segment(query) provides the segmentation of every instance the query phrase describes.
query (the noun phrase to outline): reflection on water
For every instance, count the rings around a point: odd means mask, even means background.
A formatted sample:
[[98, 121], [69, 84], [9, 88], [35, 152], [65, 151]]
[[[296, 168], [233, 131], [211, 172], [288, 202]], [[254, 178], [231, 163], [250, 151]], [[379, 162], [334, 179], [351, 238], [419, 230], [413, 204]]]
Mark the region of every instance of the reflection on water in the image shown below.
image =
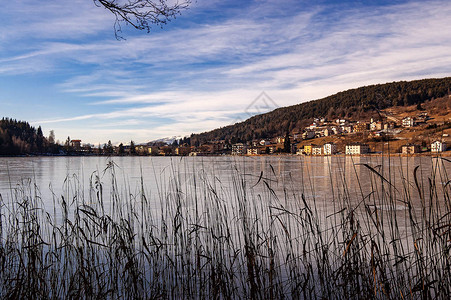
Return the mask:
[[[5, 200], [12, 197], [12, 189], [24, 179], [30, 178], [37, 187], [47, 209], [53, 206], [52, 192], [58, 197], [67, 193], [66, 179], [76, 179], [82, 192], [88, 195], [90, 183], [95, 176], [99, 176], [104, 188], [108, 191], [110, 181], [109, 174], [105, 169], [111, 159], [115, 165], [115, 173], [119, 187], [126, 194], [139, 192], [141, 188], [141, 178], [148, 197], [158, 205], [161, 194], [171, 189], [171, 181], [175, 178], [181, 186], [193, 185], [195, 178], [207, 177], [216, 178], [215, 184], [220, 184], [222, 188], [231, 190], [233, 173], [240, 173], [255, 193], [262, 193], [268, 185], [283, 200], [285, 192], [298, 197], [303, 194], [307, 201], [311, 201], [323, 216], [330, 215], [338, 209], [336, 200], [348, 199], [348, 206], [371, 205], [372, 194], [376, 190], [380, 193], [395, 193], [400, 202], [395, 204], [396, 210], [401, 212], [407, 207], [402, 201], [409, 200], [414, 207], [419, 206], [420, 195], [415, 187], [414, 170], [418, 166], [417, 175], [420, 187], [428, 185], [431, 174], [435, 174], [438, 198], [443, 191], [439, 187], [445, 185], [447, 176], [445, 165], [438, 159], [427, 157], [387, 157], [383, 156], [351, 157], [336, 156], [328, 157], [263, 156], [259, 157], [117, 157], [110, 158], [102, 157], [34, 157], [0, 158], [0, 193]], [[373, 206], [383, 210], [383, 206]]]
[[[141, 191], [141, 180], [148, 200], [152, 203], [156, 214], [160, 209], [163, 195], [173, 190], [176, 184], [181, 189], [195, 189], [196, 180], [208, 180], [234, 198], [233, 178], [235, 174], [240, 174], [254, 194], [266, 193], [268, 188], [272, 189], [286, 208], [295, 208], [298, 203], [303, 196], [308, 204], [314, 207], [327, 225], [327, 217], [347, 206], [357, 212], [362, 209], [376, 209], [382, 212], [392, 210], [401, 218], [397, 226], [405, 227], [407, 200], [415, 209], [421, 207], [421, 198], [414, 180], [414, 169], [418, 166], [417, 175], [419, 187], [428, 187], [430, 178], [435, 175], [437, 199], [442, 199], [443, 187], [448, 177], [445, 166], [440, 160], [428, 157], [388, 157], [384, 156], [350, 157], [337, 156], [325, 157], [264, 156], [260, 157], [219, 157], [85, 157], [32, 157], [0, 158], [0, 193], [5, 202], [14, 198], [13, 192], [23, 179], [31, 179], [37, 188], [46, 209], [52, 211], [55, 198], [71, 198], [70, 192], [76, 190], [84, 195], [89, 195], [90, 184], [94, 184], [96, 176], [100, 177], [105, 196], [110, 192], [111, 182], [111, 170], [106, 170], [109, 161], [114, 161], [114, 171], [120, 193], [124, 195], [137, 194]], [[372, 203], [376, 199], [397, 199], [398, 203]]]
[[[58, 157], [0, 158], [0, 236], [0, 260], [4, 265], [0, 289], [0, 297], [22, 288], [20, 282], [10, 287], [19, 278], [32, 278], [31, 282], [50, 283], [46, 291], [55, 298], [67, 298], [74, 291], [73, 284], [65, 284], [68, 278], [81, 278], [74, 281], [75, 290], [90, 294], [86, 298], [120, 298], [227, 299], [326, 298], [336, 293], [336, 298], [397, 298], [401, 295], [410, 295], [414, 298], [449, 298], [450, 291], [449, 264], [449, 243], [451, 239], [448, 173], [449, 161], [424, 157], [407, 158], [393, 157], [309, 157], [273, 156], [269, 157], [116, 157], [111, 160], [104, 157]], [[44, 290], [41, 285], [35, 285], [30, 293]], [[42, 212], [40, 200], [49, 214]]]

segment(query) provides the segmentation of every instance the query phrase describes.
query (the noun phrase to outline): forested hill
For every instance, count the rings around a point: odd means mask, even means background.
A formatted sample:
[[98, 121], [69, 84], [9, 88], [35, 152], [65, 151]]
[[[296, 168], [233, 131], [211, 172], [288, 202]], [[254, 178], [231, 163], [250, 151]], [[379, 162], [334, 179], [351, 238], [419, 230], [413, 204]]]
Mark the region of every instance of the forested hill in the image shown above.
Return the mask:
[[243, 122], [199, 134], [194, 134], [190, 137], [192, 141], [206, 142], [212, 140], [247, 141], [255, 139], [285, 135], [287, 130], [299, 129], [307, 125], [314, 117], [338, 118], [336, 117], [354, 118], [363, 112], [395, 106], [418, 104], [430, 99], [442, 97], [449, 93], [451, 86], [451, 76], [440, 79], [427, 79], [411, 81], [403, 81], [362, 87], [345, 91], [317, 100], [307, 102], [296, 105], [280, 108], [270, 112], [252, 117]]
[[39, 153], [43, 153], [47, 151], [49, 146], [47, 139], [43, 135], [41, 128], [36, 129], [28, 124], [27, 122], [14, 120], [7, 118], [0, 119], [0, 155], [15, 155]]

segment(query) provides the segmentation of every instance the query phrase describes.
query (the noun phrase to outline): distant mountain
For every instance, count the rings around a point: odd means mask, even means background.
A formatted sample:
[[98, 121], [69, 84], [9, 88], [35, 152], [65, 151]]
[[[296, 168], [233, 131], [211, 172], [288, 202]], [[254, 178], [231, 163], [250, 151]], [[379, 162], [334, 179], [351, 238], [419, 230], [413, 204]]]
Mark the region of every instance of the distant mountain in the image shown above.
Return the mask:
[[437, 79], [427, 79], [411, 81], [404, 81], [366, 86], [341, 92], [321, 99], [281, 108], [264, 114], [254, 116], [242, 122], [191, 136], [191, 143], [201, 143], [213, 140], [227, 140], [231, 142], [246, 141], [285, 135], [287, 130], [292, 131], [301, 129], [310, 123], [316, 117], [326, 117], [330, 119], [339, 118], [358, 118], [360, 114], [395, 106], [403, 106], [421, 103], [429, 99], [442, 97], [450, 93], [451, 83], [451, 77]]
[[167, 137], [154, 140], [151, 141], [146, 144], [152, 145], [150, 144], [153, 144], [162, 143], [170, 145], [176, 140], [178, 141], [184, 137], [178, 136], [174, 136], [172, 137]]

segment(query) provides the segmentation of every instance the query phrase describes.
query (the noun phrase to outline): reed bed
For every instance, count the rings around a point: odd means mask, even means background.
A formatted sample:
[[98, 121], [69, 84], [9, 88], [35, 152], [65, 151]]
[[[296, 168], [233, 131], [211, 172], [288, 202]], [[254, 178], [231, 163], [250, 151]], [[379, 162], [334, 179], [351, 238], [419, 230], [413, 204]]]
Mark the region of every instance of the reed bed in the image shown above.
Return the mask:
[[[76, 175], [65, 178], [63, 194], [52, 193], [53, 208], [48, 209], [41, 198], [40, 188], [30, 178], [13, 185], [9, 195], [0, 196], [0, 298], [5, 299], [449, 299], [451, 294], [450, 260], [451, 226], [450, 181], [447, 172], [451, 162], [444, 158], [436, 158], [431, 171], [425, 174], [420, 166], [413, 166], [406, 172], [394, 169], [388, 164], [355, 163], [340, 172], [330, 172], [329, 188], [322, 197], [329, 201], [319, 201], [314, 182], [306, 171], [301, 183], [279, 176], [272, 166], [249, 178], [241, 166], [231, 165], [228, 171], [231, 179], [225, 184], [215, 172], [194, 169], [190, 174], [179, 170], [181, 162], [172, 162], [170, 181], [155, 174], [156, 190], [148, 191], [142, 178], [136, 190], [128, 184], [118, 184], [117, 165], [111, 160], [104, 170], [93, 173], [86, 188]], [[360, 176], [366, 176], [364, 187]]]

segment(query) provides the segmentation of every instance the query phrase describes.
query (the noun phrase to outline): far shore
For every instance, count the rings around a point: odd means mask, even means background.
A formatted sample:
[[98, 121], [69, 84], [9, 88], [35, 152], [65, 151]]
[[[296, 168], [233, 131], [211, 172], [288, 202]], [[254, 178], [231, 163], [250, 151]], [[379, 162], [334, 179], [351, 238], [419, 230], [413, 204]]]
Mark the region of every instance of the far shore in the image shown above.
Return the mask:
[[297, 157], [366, 157], [381, 156], [387, 157], [389, 156], [396, 157], [451, 157], [451, 150], [436, 153], [430, 152], [423, 152], [411, 154], [393, 153], [383, 153], [379, 152], [375, 153], [368, 153], [356, 155], [348, 155], [341, 153], [336, 154], [332, 155], [321, 155], [287, 154], [288, 153], [272, 154], [242, 155], [220, 154], [201, 154], [193, 156], [167, 155], [168, 156], [162, 155], [116, 155], [118, 154], [110, 155], [86, 154], [38, 154], [16, 155], [0, 155], [0, 157], [78, 157], [138, 157], [205, 157], [221, 157], [226, 156], [235, 157], [278, 157], [282, 156]]

